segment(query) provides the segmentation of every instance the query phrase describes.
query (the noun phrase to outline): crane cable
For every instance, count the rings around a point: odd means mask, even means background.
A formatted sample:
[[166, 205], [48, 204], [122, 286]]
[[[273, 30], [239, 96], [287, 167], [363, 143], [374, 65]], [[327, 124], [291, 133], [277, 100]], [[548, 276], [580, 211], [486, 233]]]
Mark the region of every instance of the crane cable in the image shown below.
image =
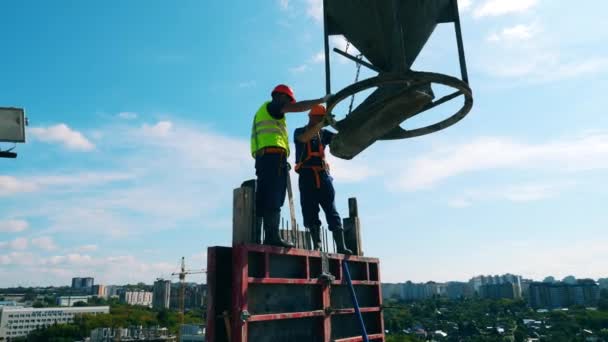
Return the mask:
[[[353, 83], [357, 83], [359, 79], [361, 66], [361, 63], [357, 62], [363, 59], [363, 54], [359, 53], [356, 57], [358, 61], [356, 62], [356, 72], [355, 79]], [[349, 115], [351, 114], [355, 98], [355, 92], [351, 97], [348, 114]], [[350, 41], [347, 41], [345, 49], [345, 53], [348, 53], [348, 50], [351, 44]]]

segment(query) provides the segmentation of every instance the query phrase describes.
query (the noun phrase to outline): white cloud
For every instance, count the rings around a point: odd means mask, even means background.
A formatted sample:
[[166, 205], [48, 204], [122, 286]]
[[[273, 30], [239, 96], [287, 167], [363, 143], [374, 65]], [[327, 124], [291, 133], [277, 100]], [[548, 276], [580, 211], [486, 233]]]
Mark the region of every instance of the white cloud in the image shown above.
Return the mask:
[[325, 55], [324, 51], [321, 51], [317, 53], [311, 58], [311, 62], [315, 64], [323, 63], [325, 60]]
[[330, 166], [330, 172], [335, 181], [339, 183], [354, 183], [362, 181], [377, 174], [377, 172], [372, 167], [372, 163], [364, 158], [360, 158], [352, 160], [345, 160], [334, 157], [330, 154], [327, 154], [327, 159]]
[[64, 123], [46, 127], [35, 127], [30, 129], [29, 132], [32, 136], [41, 141], [51, 143], [58, 143], [63, 145], [70, 150], [85, 151], [92, 151], [96, 146], [88, 140], [83, 134], [77, 131], [73, 130]]
[[304, 64], [298, 66], [290, 68], [290, 72], [295, 73], [302, 73], [308, 70], [310, 70], [309, 69], [308, 65]]
[[4, 242], [0, 241], [0, 248], [4, 249], [5, 248], [9, 248], [15, 250], [25, 250], [28, 246], [28, 240], [25, 238], [16, 238], [13, 240], [8, 242]]
[[61, 190], [68, 190], [74, 187], [81, 187], [97, 185], [118, 181], [131, 179], [135, 176], [131, 174], [113, 172], [103, 173], [88, 172], [68, 176], [58, 175], [30, 176], [17, 177], [7, 176], [0, 176], [0, 197], [14, 194], [23, 193], [35, 192], [50, 188], [57, 188]]
[[499, 201], [504, 200], [521, 203], [537, 201], [548, 199], [556, 197], [565, 190], [573, 187], [577, 183], [570, 181], [556, 181], [552, 182], [542, 181], [534, 183], [529, 183], [469, 190], [465, 192], [462, 196], [449, 200], [447, 204], [451, 207], [458, 208], [471, 207], [475, 202], [488, 201]]
[[54, 241], [51, 237], [45, 236], [47, 237], [43, 237], [33, 238], [31, 241], [32, 245], [46, 251], [52, 251], [57, 249], [57, 246]]
[[397, 184], [401, 189], [411, 191], [433, 187], [451, 177], [467, 173], [496, 169], [514, 169], [550, 168], [564, 172], [569, 172], [592, 169], [603, 169], [608, 168], [608, 134], [591, 134], [591, 135], [540, 144], [530, 144], [520, 143], [504, 138], [479, 138], [469, 143], [453, 146], [439, 147], [422, 157], [416, 158], [405, 165], [405, 169]]
[[[11, 277], [0, 277], [0, 286], [14, 286], [26, 282], [34, 286], [39, 285], [64, 285], [76, 274], [85, 274], [93, 276], [98, 284], [118, 284], [144, 282], [150, 284], [159, 276], [169, 277], [172, 272], [178, 271], [178, 259], [174, 262], [156, 261], [158, 262], [144, 261], [130, 254], [124, 254], [112, 256], [95, 257], [88, 254], [74, 253], [45, 257], [37, 254], [18, 252], [13, 252], [8, 254], [0, 255], [0, 265], [7, 267], [17, 267], [22, 273], [30, 275], [28, 280]], [[206, 267], [206, 253], [198, 253], [186, 258], [188, 269], [200, 269]], [[202, 282], [205, 278], [204, 273], [190, 276], [189, 281]]]
[[84, 245], [79, 247], [74, 250], [77, 252], [93, 252], [98, 250], [98, 246], [94, 244], [87, 244], [89, 245]]
[[160, 121], [153, 126], [147, 125], [149, 124], [144, 124], [141, 129], [142, 134], [148, 137], [153, 137], [160, 138], [168, 136], [173, 126], [173, 123], [169, 121]]
[[544, 49], [537, 46], [520, 46], [512, 49], [499, 48], [486, 56], [481, 66], [487, 74], [496, 77], [532, 83], [541, 83], [554, 82], [563, 80], [608, 73], [608, 58], [597, 56], [582, 56], [566, 58], [558, 51], [550, 48]]
[[[129, 146], [133, 152], [123, 156], [113, 157], [107, 163], [117, 171], [112, 173], [75, 174], [81, 180], [82, 186], [67, 176], [33, 176], [18, 178], [18, 183], [33, 183], [36, 190], [50, 189], [36, 196], [36, 205], [19, 206], [13, 214], [22, 217], [45, 217], [49, 222], [40, 234], [51, 235], [60, 232], [82, 232], [85, 222], [87, 234], [96, 238], [103, 236], [114, 238], [122, 238], [156, 231], [183, 228], [184, 224], [203, 220], [214, 221], [211, 217], [227, 209], [232, 201], [230, 189], [238, 186], [243, 180], [255, 177], [253, 161], [249, 151], [248, 132], [243, 132], [243, 138], [235, 138], [215, 133], [204, 127], [189, 123], [177, 123], [165, 124], [161, 122], [137, 127], [111, 126], [102, 129], [113, 133], [112, 137], [103, 142], [105, 148], [110, 149]], [[104, 184], [121, 180], [137, 180], [123, 183], [119, 187], [110, 184], [102, 191], [84, 191], [92, 183]], [[62, 191], [70, 191], [70, 196], [57, 197]]]
[[240, 88], [249, 88], [257, 86], [255, 85], [257, 84], [255, 80], [250, 80], [248, 81], [244, 81], [239, 83], [238, 86]]
[[[5, 221], [0, 221], [0, 233], [15, 233], [24, 231], [29, 228], [29, 224], [27, 221], [23, 220], [3, 220]], [[0, 187], [0, 191], [2, 191], [1, 189]]]
[[459, 10], [463, 13], [468, 12], [470, 9], [473, 3], [473, 0], [459, 0], [458, 3]]
[[124, 119], [129, 120], [136, 119], [138, 116], [138, 114], [134, 112], [122, 112], [118, 114], [118, 117]]
[[540, 30], [537, 24], [520, 24], [511, 27], [505, 28], [501, 31], [492, 33], [488, 36], [487, 40], [493, 42], [515, 42], [524, 40], [528, 40], [534, 37]]
[[279, 5], [282, 11], [283, 10], [287, 10], [289, 7], [289, 0], [278, 0]]
[[314, 19], [314, 20], [318, 22], [322, 22], [323, 20], [323, 1], [321, 0], [307, 0], [307, 15]]
[[37, 190], [37, 186], [33, 184], [24, 182], [20, 180], [15, 177], [9, 176], [0, 176], [0, 196], [10, 195], [10, 194], [27, 192], [31, 192]]
[[459, 198], [455, 199], [453, 199], [448, 202], [448, 204], [450, 207], [457, 208], [465, 208], [471, 206], [471, 203], [467, 200]]
[[473, 13], [474, 17], [498, 16], [515, 13], [520, 13], [525, 12], [533, 8], [538, 4], [538, 0], [486, 0], [485, 2], [476, 7]]

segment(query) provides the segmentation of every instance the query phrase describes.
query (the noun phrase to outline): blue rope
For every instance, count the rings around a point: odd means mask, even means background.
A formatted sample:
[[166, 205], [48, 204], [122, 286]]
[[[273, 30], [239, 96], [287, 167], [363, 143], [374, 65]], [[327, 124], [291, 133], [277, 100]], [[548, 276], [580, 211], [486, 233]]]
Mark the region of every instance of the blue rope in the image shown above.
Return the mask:
[[362, 333], [362, 337], [364, 342], [369, 342], [369, 341], [362, 315], [361, 313], [352, 282], [349, 270], [347, 261], [343, 259], [342, 266], [346, 281], [349, 286], [351, 297], [355, 311], [359, 321]]

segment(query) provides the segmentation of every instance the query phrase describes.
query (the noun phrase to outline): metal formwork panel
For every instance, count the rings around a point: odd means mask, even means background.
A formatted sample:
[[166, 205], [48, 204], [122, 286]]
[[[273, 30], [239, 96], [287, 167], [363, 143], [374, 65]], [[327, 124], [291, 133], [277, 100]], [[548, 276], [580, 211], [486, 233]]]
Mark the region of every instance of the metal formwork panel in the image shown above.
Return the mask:
[[361, 309], [360, 309], [371, 341], [384, 341], [384, 329], [381, 309], [382, 301], [378, 259], [328, 253], [329, 271], [336, 279], [328, 281], [320, 279], [322, 271], [320, 252], [297, 249], [287, 249], [258, 245], [242, 245], [232, 248], [232, 300], [231, 325], [233, 342], [300, 341], [362, 341], [360, 330], [348, 288], [343, 280], [342, 263], [346, 259]]

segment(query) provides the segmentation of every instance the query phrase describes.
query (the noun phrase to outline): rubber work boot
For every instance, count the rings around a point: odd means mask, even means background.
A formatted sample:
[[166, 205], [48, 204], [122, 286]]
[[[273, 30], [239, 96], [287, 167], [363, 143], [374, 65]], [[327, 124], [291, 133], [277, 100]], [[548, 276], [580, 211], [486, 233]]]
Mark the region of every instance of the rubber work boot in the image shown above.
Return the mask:
[[280, 235], [279, 229], [280, 221], [280, 212], [277, 213], [264, 214], [263, 224], [263, 228], [265, 233], [264, 244], [269, 245], [281, 247], [290, 248], [295, 246], [291, 243], [282, 239]]
[[321, 251], [322, 249], [321, 236], [321, 227], [318, 225], [314, 225], [309, 228], [310, 234], [312, 241], [312, 246], [313, 250]]
[[346, 248], [344, 240], [344, 230], [342, 229], [337, 229], [332, 231], [333, 238], [335, 242], [337, 251], [337, 253], [349, 255], [353, 255], [351, 250]]

